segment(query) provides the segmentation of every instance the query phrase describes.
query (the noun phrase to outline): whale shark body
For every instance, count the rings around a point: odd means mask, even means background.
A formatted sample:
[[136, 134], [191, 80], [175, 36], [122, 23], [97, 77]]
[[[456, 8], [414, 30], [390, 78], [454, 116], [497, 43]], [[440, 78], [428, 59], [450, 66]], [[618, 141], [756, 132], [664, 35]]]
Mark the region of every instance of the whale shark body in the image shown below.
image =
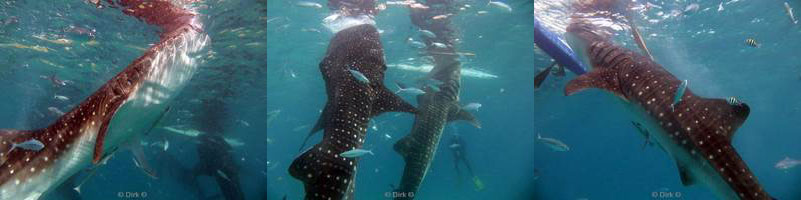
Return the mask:
[[[319, 66], [326, 84], [328, 100], [318, 121], [312, 130], [313, 133], [323, 129], [324, 133], [322, 141], [306, 151], [296, 158], [289, 167], [289, 173], [295, 178], [304, 183], [306, 195], [304, 199], [352, 199], [353, 191], [355, 186], [354, 182], [358, 158], [347, 158], [339, 156], [341, 153], [362, 147], [366, 133], [369, 120], [373, 117], [385, 112], [414, 112], [414, 107], [405, 102], [398, 96], [385, 87], [383, 81], [386, 68], [383, 51], [377, 29], [372, 25], [366, 24], [351, 27], [338, 32], [331, 40], [325, 57]], [[359, 71], [369, 82], [361, 82], [354, 77], [350, 70]]]
[[[194, 13], [164, 1], [139, 1], [125, 0], [115, 4], [127, 14], [136, 17], [149, 24], [158, 26], [163, 29], [160, 42], [148, 49], [144, 54], [107, 82], [76, 107], [45, 128], [34, 130], [0, 130], [0, 149], [5, 160], [0, 167], [0, 199], [36, 199], [53, 190], [63, 182], [79, 171], [99, 162], [113, 153], [122, 145], [143, 134], [155, 124], [167, 109], [170, 102], [194, 74], [197, 65], [189, 54], [200, 51], [208, 41], [207, 35], [198, 31], [202, 28]], [[32, 140], [42, 141], [44, 148], [38, 151], [19, 149], [8, 151], [12, 144]]]
[[611, 93], [620, 98], [625, 106], [633, 113], [636, 119], [650, 134], [651, 139], [655, 142], [676, 161], [683, 186], [702, 184], [707, 186], [721, 199], [772, 199], [758, 182], [756, 176], [752, 173], [731, 144], [735, 131], [743, 124], [750, 112], [749, 106], [741, 102], [722, 99], [706, 98], [695, 95], [688, 87], [680, 97], [680, 101], [672, 108], [674, 98], [682, 81], [678, 79], [651, 59], [614, 44], [606, 37], [593, 31], [597, 29], [589, 23], [575, 19], [567, 28], [569, 42], [593, 69], [588, 73], [580, 76], [568, 83], [565, 89], [565, 95], [571, 95], [587, 88], [597, 88]]
[[[434, 66], [425, 70], [430, 78], [441, 83], [436, 87], [440, 90], [427, 89], [425, 94], [417, 96], [418, 106], [411, 132], [396, 142], [393, 147], [395, 151], [403, 157], [405, 164], [400, 182], [393, 195], [395, 199], [414, 199], [415, 195], [423, 181], [431, 165], [446, 124], [451, 121], [458, 120], [464, 120], [476, 127], [480, 127], [479, 121], [470, 113], [464, 110], [459, 104], [459, 96], [462, 76], [465, 71], [461, 69], [461, 63], [453, 48], [438, 51], [447, 53], [432, 54]], [[433, 31], [438, 38], [426, 38], [427, 42], [442, 41], [453, 41], [454, 34], [449, 22], [441, 24], [430, 24], [425, 21], [426, 16], [435, 15], [440, 13], [424, 13], [430, 11], [423, 11], [412, 9], [412, 22], [420, 28]], [[454, 5], [445, 3], [441, 5], [452, 6]]]

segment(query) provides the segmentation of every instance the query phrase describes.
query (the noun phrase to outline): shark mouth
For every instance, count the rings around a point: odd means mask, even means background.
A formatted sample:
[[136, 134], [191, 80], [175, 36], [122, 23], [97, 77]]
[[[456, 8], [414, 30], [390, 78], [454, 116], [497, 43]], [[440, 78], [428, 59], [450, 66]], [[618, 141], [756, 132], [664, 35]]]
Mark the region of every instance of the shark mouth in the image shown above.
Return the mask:
[[[705, 184], [721, 199], [771, 199], [730, 143], [736, 131], [743, 124], [750, 112], [749, 106], [741, 102], [699, 97], [687, 88], [683, 94], [679, 93], [681, 81], [652, 60], [625, 48], [616, 45], [592, 32], [592, 27], [586, 24], [573, 23], [567, 28], [581, 46], [579, 48], [593, 68], [589, 73], [580, 76], [568, 83], [565, 89], [565, 95], [571, 95], [587, 88], [597, 88], [611, 93], [623, 100], [624, 104], [637, 113], [650, 124], [648, 130], [666, 152], [676, 160], [683, 185]], [[674, 97], [681, 101], [675, 102]]]
[[[72, 110], [66, 113], [46, 128], [35, 130], [0, 130], [0, 161], [0, 199], [36, 199], [55, 188], [74, 174], [92, 164], [99, 164], [102, 158], [106, 158], [116, 150], [120, 144], [129, 140], [136, 134], [141, 134], [150, 127], [130, 127], [140, 122], [155, 122], [166, 108], [169, 101], [183, 86], [193, 74], [197, 64], [188, 55], [203, 48], [209, 39], [202, 32], [202, 26], [193, 12], [164, 1], [123, 0], [118, 2], [108, 1], [110, 7], [119, 8], [126, 14], [140, 19], [148, 24], [160, 27], [164, 31], [160, 36], [160, 42], [148, 49], [144, 54], [107, 82]], [[38, 150], [31, 150], [20, 148], [11, 149], [13, 145], [33, 140], [41, 142], [44, 146]], [[168, 89], [169, 94], [156, 88]], [[101, 7], [101, 2], [97, 0], [97, 6]]]
[[[385, 112], [414, 112], [414, 108], [399, 97], [387, 89], [383, 83], [384, 74], [386, 67], [377, 29], [371, 25], [359, 25], [339, 31], [331, 40], [326, 56], [320, 64], [320, 70], [325, 81], [328, 100], [318, 121], [312, 130], [310, 135], [320, 130], [324, 131], [323, 140], [296, 158], [289, 167], [289, 173], [305, 185], [306, 199], [352, 199], [353, 191], [355, 186], [354, 181], [358, 162], [357, 158], [347, 158], [339, 155], [344, 152], [362, 147], [367, 129], [368, 123], [371, 118]], [[368, 79], [369, 83], [358, 81], [348, 70], [360, 71]]]

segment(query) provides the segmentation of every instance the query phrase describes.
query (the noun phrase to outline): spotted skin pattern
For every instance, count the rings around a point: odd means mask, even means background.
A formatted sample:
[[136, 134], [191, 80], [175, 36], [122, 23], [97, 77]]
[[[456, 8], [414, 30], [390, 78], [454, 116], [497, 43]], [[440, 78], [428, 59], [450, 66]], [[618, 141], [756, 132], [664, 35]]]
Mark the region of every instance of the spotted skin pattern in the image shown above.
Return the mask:
[[[568, 28], [568, 32], [583, 41], [586, 46], [584, 53], [594, 68], [591, 72], [580, 76], [568, 83], [565, 90], [567, 96], [588, 88], [599, 88], [612, 93], [622, 99], [627, 105], [631, 105], [644, 114], [650, 121], [654, 122], [654, 127], [662, 132], [660, 144], [672, 156], [677, 160], [684, 184], [691, 185], [701, 176], [711, 180], [707, 185], [723, 185], [721, 189], [712, 188], [722, 199], [771, 199], [733, 147], [731, 141], [735, 131], [745, 122], [750, 110], [745, 103], [729, 104], [725, 99], [714, 99], [698, 97], [688, 87], [673, 111], [671, 107], [681, 81], [652, 60], [622, 47], [616, 45], [591, 32], [585, 24], [573, 23]], [[705, 170], [691, 170], [692, 163], [699, 163]]]
[[[116, 144], [109, 146], [105, 144], [105, 137], [115, 113], [142, 87], [153, 71], [160, 70], [153, 68], [165, 66], [154, 64], [156, 57], [164, 51], [174, 51], [174, 45], [182, 41], [182, 36], [189, 32], [197, 31], [197, 27], [190, 25], [190, 20], [194, 15], [165, 1], [124, 0], [114, 4], [124, 12], [144, 20], [148, 24], [159, 26], [163, 31], [160, 42], [148, 49], [144, 54], [107, 82], [77, 106], [46, 128], [35, 130], [0, 130], [0, 158], [4, 161], [0, 165], [0, 199], [36, 199], [55, 188], [75, 173], [93, 163], [97, 164], [102, 158], [117, 149]], [[44, 148], [38, 151], [32, 151], [18, 148], [7, 153], [12, 144], [26, 141], [36, 139], [44, 144]], [[149, 20], [157, 17], [161, 20]]]
[[[346, 158], [338, 155], [344, 152], [355, 149], [361, 149], [365, 139], [368, 123], [371, 118], [385, 112], [414, 112], [414, 108], [386, 88], [383, 82], [386, 67], [377, 29], [371, 25], [359, 25], [338, 32], [331, 40], [326, 56], [319, 66], [325, 82], [328, 99], [318, 125], [324, 130], [323, 140], [296, 158], [289, 168], [289, 173], [304, 184], [306, 194], [305, 199], [352, 199], [352, 195], [355, 190], [354, 181], [358, 162], [358, 158]], [[360, 82], [350, 73], [349, 69], [358, 71], [370, 80], [368, 84]]]

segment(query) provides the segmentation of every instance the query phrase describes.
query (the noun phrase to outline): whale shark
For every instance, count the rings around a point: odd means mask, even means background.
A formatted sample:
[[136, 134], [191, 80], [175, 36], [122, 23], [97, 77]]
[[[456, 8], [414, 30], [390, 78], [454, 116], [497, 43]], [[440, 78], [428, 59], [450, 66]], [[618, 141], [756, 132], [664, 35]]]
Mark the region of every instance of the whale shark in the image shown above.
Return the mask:
[[[590, 72], [577, 77], [566, 85], [565, 92], [568, 96], [589, 88], [601, 89], [619, 98], [624, 106], [634, 115], [635, 121], [648, 131], [651, 141], [660, 146], [676, 163], [682, 184], [686, 186], [695, 185], [706, 185], [719, 199], [771, 199], [731, 143], [737, 129], [744, 123], [750, 112], [750, 108], [747, 104], [734, 99], [707, 98], [696, 95], [688, 87], [683, 94], [677, 92], [682, 81], [651, 59], [614, 43], [594, 25], [583, 19], [573, 18], [567, 29], [569, 43], [592, 68]], [[678, 93], [681, 100], [672, 108], [674, 98]]]
[[[340, 31], [331, 39], [326, 55], [319, 65], [325, 85], [328, 99], [319, 119], [313, 129], [311, 133], [323, 130], [324, 135], [322, 141], [307, 150], [296, 158], [289, 167], [290, 175], [303, 182], [306, 194], [305, 199], [352, 199], [355, 183], [355, 176], [358, 162], [358, 158], [347, 158], [339, 156], [343, 152], [362, 148], [370, 119], [385, 112], [415, 112], [415, 108], [385, 87], [383, 81], [386, 68], [383, 49], [381, 44], [378, 31], [373, 25], [365, 24], [348, 28]], [[351, 70], [360, 72], [370, 82], [362, 82], [353, 76]]]
[[[0, 199], [36, 199], [53, 190], [63, 182], [79, 171], [98, 164], [125, 144], [130, 143], [150, 129], [163, 115], [171, 101], [186, 84], [195, 72], [197, 67], [193, 54], [202, 50], [208, 41], [208, 37], [202, 31], [202, 23], [194, 12], [177, 6], [165, 1], [123, 0], [112, 4], [126, 14], [162, 29], [159, 42], [152, 46], [140, 57], [135, 60], [71, 110], [46, 127], [33, 130], [0, 130], [0, 156], [4, 161], [0, 167]], [[14, 144], [31, 140], [41, 141], [43, 148], [37, 151], [19, 148], [9, 151]]]
[[[438, 91], [429, 87], [425, 87], [426, 93], [417, 96], [418, 106], [411, 132], [399, 140], [394, 144], [393, 149], [403, 157], [405, 164], [401, 179], [393, 194], [394, 199], [414, 199], [416, 193], [423, 181], [433, 160], [444, 129], [448, 122], [459, 120], [463, 120], [480, 129], [480, 123], [475, 116], [463, 109], [459, 104], [459, 95], [463, 70], [457, 54], [432, 54], [434, 65], [431, 70], [427, 70], [428, 77], [440, 83], [437, 87]], [[411, 21], [421, 29], [429, 30], [435, 33], [438, 38], [426, 38], [426, 43], [437, 41], [442, 41], [449, 44], [455, 39], [449, 23], [433, 25], [426, 22], [426, 16], [437, 15], [431, 12], [412, 9]], [[457, 52], [452, 47], [443, 51], [452, 53]], [[453, 6], [451, 3], [442, 5]]]

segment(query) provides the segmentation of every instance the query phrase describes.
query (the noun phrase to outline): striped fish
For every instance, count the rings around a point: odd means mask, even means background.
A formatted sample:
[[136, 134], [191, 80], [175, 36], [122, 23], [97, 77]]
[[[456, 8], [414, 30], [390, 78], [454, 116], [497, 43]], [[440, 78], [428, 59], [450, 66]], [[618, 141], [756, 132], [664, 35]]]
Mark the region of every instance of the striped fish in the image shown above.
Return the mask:
[[749, 38], [745, 40], [745, 44], [752, 47], [759, 48], [760, 44], [758, 44], [756, 40], [752, 38]]

